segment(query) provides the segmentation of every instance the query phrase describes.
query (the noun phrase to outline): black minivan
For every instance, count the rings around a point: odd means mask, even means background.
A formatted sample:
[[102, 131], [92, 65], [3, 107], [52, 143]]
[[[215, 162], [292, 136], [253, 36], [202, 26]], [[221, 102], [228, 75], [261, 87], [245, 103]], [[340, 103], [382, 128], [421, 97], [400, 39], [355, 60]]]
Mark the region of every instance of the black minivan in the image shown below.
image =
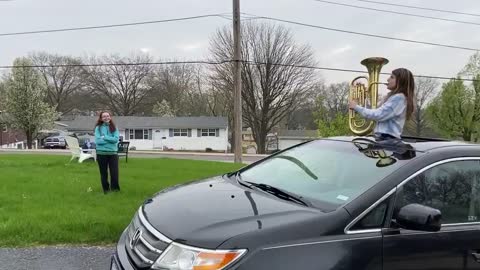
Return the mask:
[[368, 137], [332, 137], [306, 142], [277, 153], [235, 172], [168, 188], [157, 193], [139, 208], [130, 224], [121, 235], [111, 262], [111, 269], [215, 270], [222, 269], [255, 270], [259, 269], [292, 270], [407, 269], [480, 269], [480, 145], [461, 142], [405, 137], [400, 141], [377, 142]]

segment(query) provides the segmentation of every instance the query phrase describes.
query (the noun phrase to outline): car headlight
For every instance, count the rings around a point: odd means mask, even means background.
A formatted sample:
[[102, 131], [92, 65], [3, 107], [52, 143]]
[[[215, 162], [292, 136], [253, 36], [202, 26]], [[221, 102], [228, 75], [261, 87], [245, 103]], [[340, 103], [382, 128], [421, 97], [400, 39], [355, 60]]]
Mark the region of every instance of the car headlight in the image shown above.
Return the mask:
[[172, 243], [162, 254], [155, 263], [150, 267], [153, 269], [184, 270], [221, 270], [239, 259], [247, 250], [210, 250], [194, 248], [176, 243]]

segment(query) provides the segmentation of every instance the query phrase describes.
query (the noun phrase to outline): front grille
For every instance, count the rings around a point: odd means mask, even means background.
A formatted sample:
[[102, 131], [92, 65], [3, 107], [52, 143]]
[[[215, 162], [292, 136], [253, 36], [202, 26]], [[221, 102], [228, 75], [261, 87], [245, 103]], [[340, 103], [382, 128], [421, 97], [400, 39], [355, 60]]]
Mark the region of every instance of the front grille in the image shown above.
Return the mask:
[[135, 215], [127, 230], [125, 246], [127, 252], [131, 260], [137, 268], [148, 268], [158, 259], [161, 254], [168, 246], [172, 241], [158, 232], [147, 222], [142, 213], [142, 208]]

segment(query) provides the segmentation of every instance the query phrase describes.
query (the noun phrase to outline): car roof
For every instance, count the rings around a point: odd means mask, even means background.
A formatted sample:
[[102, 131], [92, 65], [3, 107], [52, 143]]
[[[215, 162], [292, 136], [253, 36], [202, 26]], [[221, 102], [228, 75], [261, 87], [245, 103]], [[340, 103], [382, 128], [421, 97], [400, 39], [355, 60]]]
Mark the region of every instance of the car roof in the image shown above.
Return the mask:
[[[426, 152], [437, 149], [448, 147], [455, 147], [464, 146], [477, 147], [480, 151], [480, 145], [478, 144], [463, 141], [434, 138], [419, 137], [411, 136], [402, 136], [402, 142], [412, 147], [414, 151], [419, 152]], [[352, 142], [356, 139], [365, 139], [375, 141], [373, 136], [336, 136], [332, 137], [322, 138], [319, 139], [336, 140], [348, 142]]]

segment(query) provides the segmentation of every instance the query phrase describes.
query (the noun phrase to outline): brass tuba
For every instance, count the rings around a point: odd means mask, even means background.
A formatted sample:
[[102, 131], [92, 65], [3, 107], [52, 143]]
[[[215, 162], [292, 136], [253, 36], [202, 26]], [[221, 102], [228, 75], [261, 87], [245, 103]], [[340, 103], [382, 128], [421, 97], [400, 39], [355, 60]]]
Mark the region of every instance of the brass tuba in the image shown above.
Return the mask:
[[[370, 57], [372, 58], [367, 58], [361, 61], [362, 65], [366, 66], [368, 73], [368, 77], [364, 76], [360, 76], [353, 79], [350, 85], [349, 100], [355, 100], [361, 107], [367, 107], [372, 109], [377, 108], [378, 98], [378, 84], [387, 84], [385, 83], [380, 83], [379, 78], [380, 72], [383, 66], [389, 62], [386, 58], [378, 57]], [[361, 117], [358, 113], [353, 110], [349, 110], [349, 129], [356, 135], [361, 136], [369, 134], [374, 128], [375, 122], [371, 120], [367, 120]], [[363, 84], [355, 83], [360, 79], [366, 79], [368, 82], [368, 88]]]

